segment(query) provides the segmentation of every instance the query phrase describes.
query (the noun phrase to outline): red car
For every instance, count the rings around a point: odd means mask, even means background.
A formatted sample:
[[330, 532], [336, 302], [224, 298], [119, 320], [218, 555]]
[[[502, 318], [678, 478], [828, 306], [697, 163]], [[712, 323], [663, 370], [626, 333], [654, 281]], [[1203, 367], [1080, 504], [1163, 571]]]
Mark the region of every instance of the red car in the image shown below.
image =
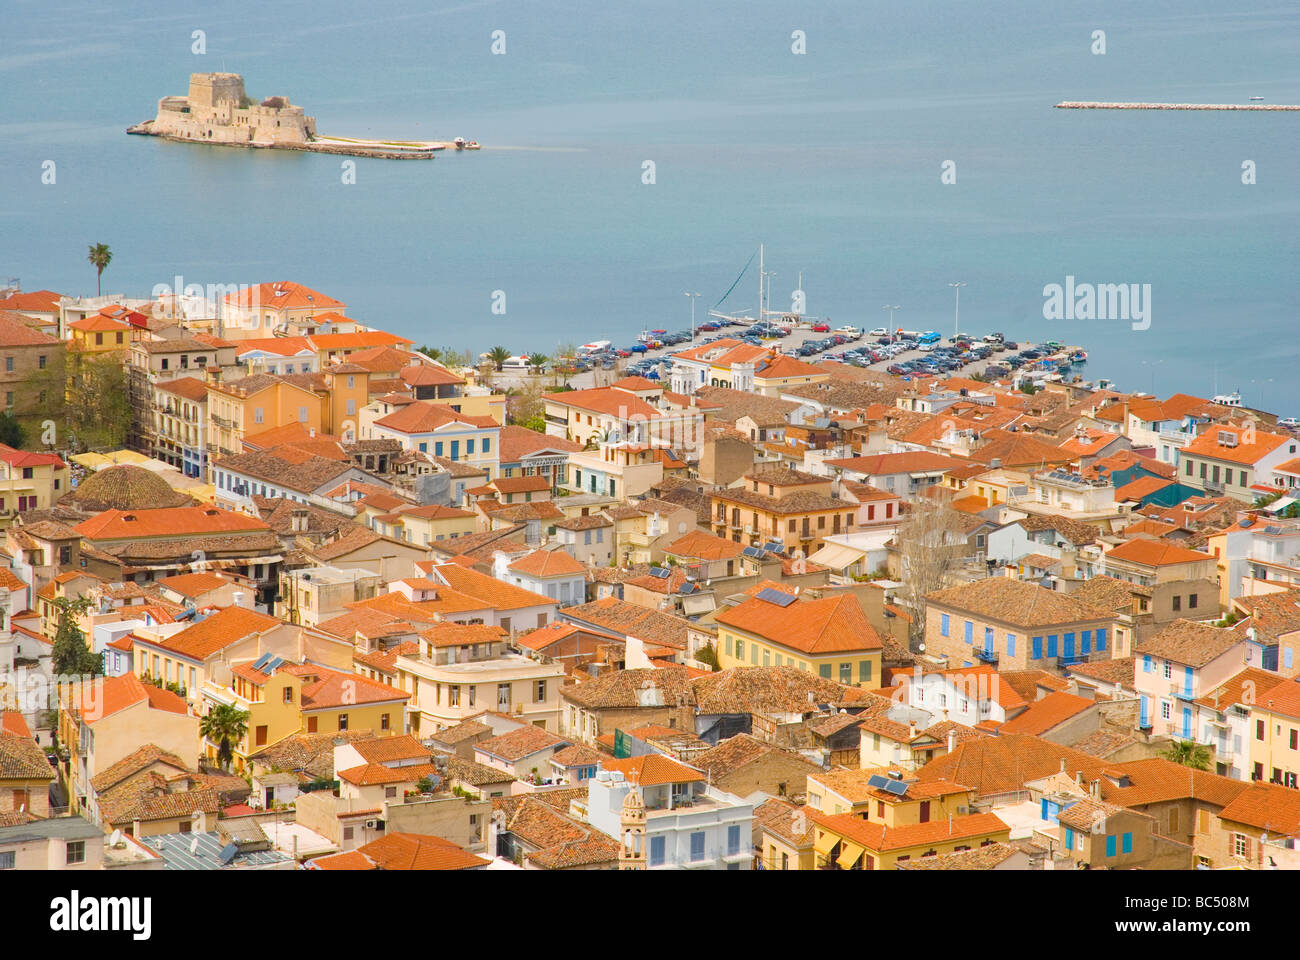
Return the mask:
[[812, 325], [812, 332], [821, 333], [825, 333], [830, 332], [830, 328], [828, 324], [823, 322]]

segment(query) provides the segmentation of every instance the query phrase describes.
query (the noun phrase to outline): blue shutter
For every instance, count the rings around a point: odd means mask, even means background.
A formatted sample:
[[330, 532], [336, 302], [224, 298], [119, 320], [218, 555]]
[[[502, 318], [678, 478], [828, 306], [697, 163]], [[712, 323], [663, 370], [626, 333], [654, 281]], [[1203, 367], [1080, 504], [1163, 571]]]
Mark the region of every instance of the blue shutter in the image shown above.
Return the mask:
[[950, 635], [950, 624], [949, 615], [945, 613], [940, 615], [940, 632], [942, 636], [947, 637]]
[[1152, 669], [1152, 659], [1151, 655], [1144, 655], [1143, 660], [1143, 673], [1150, 673]]
[[690, 836], [690, 855], [693, 862], [699, 861], [704, 859], [705, 847], [705, 832], [693, 832]]
[[1089, 654], [1091, 649], [1091, 640], [1092, 630], [1082, 631], [1081, 638], [1080, 652], [1085, 655]]
[[1049, 821], [1048, 805], [1049, 801], [1044, 797], [1041, 801], [1041, 819], [1045, 821]]
[[1075, 838], [1073, 829], [1069, 827], [1065, 827], [1065, 848], [1072, 851], [1075, 847]]
[[739, 825], [732, 825], [728, 827], [727, 839], [728, 837], [728, 856], [737, 855], [740, 851], [740, 843], [741, 833]]
[[1075, 647], [1075, 635], [1072, 631], [1064, 634], [1063, 640], [1064, 644], [1063, 653], [1066, 659], [1073, 659]]
[[1113, 834], [1106, 837], [1106, 857], [1114, 857], [1116, 854], [1116, 838]]
[[1182, 736], [1186, 739], [1192, 738], [1192, 730], [1191, 709], [1188, 705], [1183, 707], [1183, 731]]
[[1032, 660], [1040, 660], [1042, 657], [1042, 636], [1037, 636], [1032, 638]]
[[1014, 657], [1015, 653], [1015, 642], [1016, 638], [1014, 634], [1006, 634], [1007, 653], [1008, 657]]
[[1105, 628], [1097, 629], [1097, 639], [1096, 648], [1098, 652], [1104, 652], [1106, 648], [1107, 631]]
[[1293, 651], [1291, 646], [1287, 645], [1284, 649], [1284, 669], [1291, 669], [1293, 665]]
[[1184, 693], [1189, 696], [1192, 694], [1193, 684], [1193, 668], [1190, 666], [1186, 666], [1184, 673]]
[[1140, 696], [1140, 718], [1139, 727], [1144, 728], [1149, 727], [1149, 701], [1147, 695], [1144, 694]]
[[1057, 657], [1058, 641], [1058, 635], [1048, 635], [1047, 642], [1047, 655], [1049, 658], [1053, 658]]
[[964, 641], [968, 644], [973, 644], [973, 623], [967, 619], [964, 623]]
[[1132, 852], [1132, 832], [1125, 832], [1122, 836], [1122, 841], [1121, 848], [1122, 852], [1127, 854]]
[[994, 630], [990, 627], [985, 627], [984, 648], [985, 654], [990, 656], [993, 654], [994, 642]]
[[664, 836], [654, 836], [650, 838], [649, 855], [649, 865], [654, 866], [663, 865], [665, 861], [665, 847], [666, 845]]

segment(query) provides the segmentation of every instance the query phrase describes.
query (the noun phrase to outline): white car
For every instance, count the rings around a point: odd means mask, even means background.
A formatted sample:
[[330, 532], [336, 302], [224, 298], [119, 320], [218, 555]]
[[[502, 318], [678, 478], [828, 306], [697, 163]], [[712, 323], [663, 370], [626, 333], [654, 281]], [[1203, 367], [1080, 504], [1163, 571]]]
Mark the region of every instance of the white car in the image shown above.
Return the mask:
[[885, 336], [888, 335], [888, 330], [882, 327], [878, 327], [871, 330], [868, 335], [875, 337]]
[[1290, 429], [1300, 428], [1300, 418], [1292, 417], [1277, 419], [1277, 425]]

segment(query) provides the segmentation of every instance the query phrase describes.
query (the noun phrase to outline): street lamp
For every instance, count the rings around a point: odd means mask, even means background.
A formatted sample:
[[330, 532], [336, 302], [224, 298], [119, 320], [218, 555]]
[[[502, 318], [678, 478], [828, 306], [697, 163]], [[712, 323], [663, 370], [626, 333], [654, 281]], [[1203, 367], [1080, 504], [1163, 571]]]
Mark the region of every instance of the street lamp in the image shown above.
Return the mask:
[[957, 282], [949, 282], [948, 286], [955, 288], [954, 334], [954, 342], [959, 334], [959, 300], [960, 288], [966, 285], [966, 283], [959, 281]]
[[701, 295], [700, 293], [684, 292], [691, 300], [691, 334], [692, 340], [694, 339], [696, 334], [695, 325], [695, 300]]
[[899, 305], [885, 305], [881, 308], [890, 311], [890, 325], [888, 333], [892, 335], [895, 329], [894, 324], [894, 311], [901, 308]]

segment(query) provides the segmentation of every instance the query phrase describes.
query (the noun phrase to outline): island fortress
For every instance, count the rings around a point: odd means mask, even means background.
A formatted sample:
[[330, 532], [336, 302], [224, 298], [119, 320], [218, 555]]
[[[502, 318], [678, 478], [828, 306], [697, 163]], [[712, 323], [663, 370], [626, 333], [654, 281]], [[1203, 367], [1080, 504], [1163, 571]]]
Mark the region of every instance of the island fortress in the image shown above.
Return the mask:
[[307, 116], [303, 107], [294, 105], [284, 96], [272, 96], [258, 103], [246, 94], [243, 77], [234, 73], [191, 73], [188, 96], [166, 96], [159, 100], [155, 119], [128, 128], [127, 133], [156, 136], [182, 142], [292, 150], [371, 157], [406, 159], [431, 159], [436, 151], [449, 147], [477, 149], [477, 143], [467, 144], [462, 138], [451, 142], [370, 140], [317, 136], [315, 118]]
[[157, 118], [152, 122], [151, 133], [187, 140], [259, 146], [292, 145], [305, 146], [316, 138], [315, 118], [306, 116], [303, 107], [290, 104], [286, 97], [272, 96], [257, 104], [246, 95], [242, 76], [234, 73], [195, 73], [190, 76], [188, 96], [166, 96], [159, 101]]

